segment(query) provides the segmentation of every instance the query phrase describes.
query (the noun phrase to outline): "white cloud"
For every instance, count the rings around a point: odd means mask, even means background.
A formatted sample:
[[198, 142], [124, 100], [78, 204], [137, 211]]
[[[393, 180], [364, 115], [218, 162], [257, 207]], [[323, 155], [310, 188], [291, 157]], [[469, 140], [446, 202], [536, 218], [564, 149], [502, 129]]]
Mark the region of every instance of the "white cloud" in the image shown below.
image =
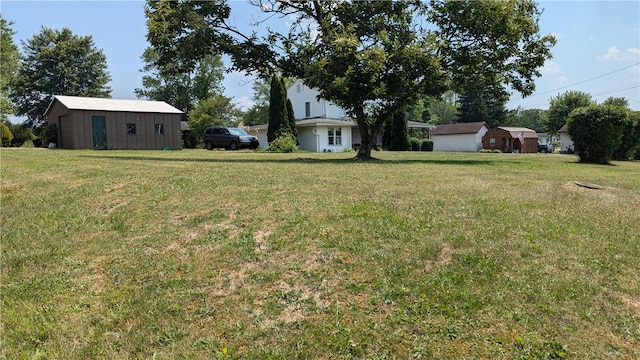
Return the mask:
[[542, 74], [550, 74], [548, 75], [557, 74], [562, 74], [563, 72], [558, 64], [551, 60], [546, 60], [543, 66], [540, 70]]
[[597, 61], [606, 61], [627, 62], [636, 61], [640, 60], [640, 49], [636, 48], [629, 48], [621, 50], [616, 46], [610, 46], [606, 54], [597, 57]]
[[567, 77], [563, 76], [558, 76], [553, 79], [553, 83], [556, 87], [559, 86], [565, 85], [568, 81]]
[[255, 105], [255, 102], [250, 99], [246, 96], [241, 96], [243, 97], [236, 98], [236, 104], [244, 111], [248, 110], [250, 108], [254, 105]]

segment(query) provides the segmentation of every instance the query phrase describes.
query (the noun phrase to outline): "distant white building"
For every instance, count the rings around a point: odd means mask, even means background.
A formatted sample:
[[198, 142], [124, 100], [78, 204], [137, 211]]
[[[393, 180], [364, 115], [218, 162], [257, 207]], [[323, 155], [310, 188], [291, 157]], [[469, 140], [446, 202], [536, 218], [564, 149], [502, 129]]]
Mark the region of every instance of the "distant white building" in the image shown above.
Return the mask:
[[571, 137], [568, 133], [568, 127], [566, 123], [559, 131], [560, 137], [560, 145], [561, 147], [560, 152], [563, 153], [573, 153], [575, 149], [574, 144]]
[[483, 137], [489, 129], [486, 122], [473, 122], [469, 123], [459, 123], [453, 124], [437, 125], [435, 129], [432, 133], [432, 139], [434, 143], [434, 151], [476, 152], [482, 149], [483, 146], [482, 141]]

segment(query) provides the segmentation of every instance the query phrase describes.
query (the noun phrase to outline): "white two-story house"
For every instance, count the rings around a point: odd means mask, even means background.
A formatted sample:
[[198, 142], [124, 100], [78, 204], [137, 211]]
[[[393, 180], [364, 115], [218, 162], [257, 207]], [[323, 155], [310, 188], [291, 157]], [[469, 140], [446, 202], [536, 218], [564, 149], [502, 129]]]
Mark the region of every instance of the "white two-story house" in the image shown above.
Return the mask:
[[[287, 89], [287, 97], [291, 100], [297, 125], [298, 139], [300, 149], [316, 152], [341, 152], [349, 148], [359, 148], [361, 141], [360, 133], [356, 123], [346, 114], [345, 110], [329, 101], [318, 97], [320, 91], [307, 87], [301, 80], [297, 80]], [[268, 147], [267, 134], [268, 124], [250, 127], [250, 133], [258, 135], [261, 149]], [[434, 125], [416, 122], [409, 122], [409, 128], [421, 128], [434, 129]], [[382, 145], [382, 134], [379, 134], [377, 144]]]

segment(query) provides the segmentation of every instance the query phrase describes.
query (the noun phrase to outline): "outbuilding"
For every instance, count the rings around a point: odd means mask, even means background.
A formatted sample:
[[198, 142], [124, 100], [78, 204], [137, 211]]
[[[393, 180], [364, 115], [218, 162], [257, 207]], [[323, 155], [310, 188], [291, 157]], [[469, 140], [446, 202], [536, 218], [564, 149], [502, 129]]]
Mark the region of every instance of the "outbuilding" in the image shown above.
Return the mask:
[[45, 113], [49, 124], [56, 124], [58, 130], [56, 147], [67, 149], [95, 149], [99, 150], [110, 149], [182, 149], [181, 119], [182, 111], [162, 101], [128, 100], [55, 95]]
[[534, 130], [522, 127], [497, 127], [487, 132], [483, 138], [483, 149], [497, 149], [506, 152], [538, 153], [538, 135]]
[[571, 137], [568, 132], [568, 126], [569, 125], [565, 124], [559, 129], [560, 139], [561, 151], [559, 152], [566, 154], [573, 154], [574, 152], [574, 144]]
[[488, 125], [484, 122], [471, 122], [469, 123], [461, 123], [437, 125], [434, 132], [433, 130], [432, 136], [435, 151], [457, 151], [476, 152], [483, 148], [482, 141], [483, 137], [489, 129]]

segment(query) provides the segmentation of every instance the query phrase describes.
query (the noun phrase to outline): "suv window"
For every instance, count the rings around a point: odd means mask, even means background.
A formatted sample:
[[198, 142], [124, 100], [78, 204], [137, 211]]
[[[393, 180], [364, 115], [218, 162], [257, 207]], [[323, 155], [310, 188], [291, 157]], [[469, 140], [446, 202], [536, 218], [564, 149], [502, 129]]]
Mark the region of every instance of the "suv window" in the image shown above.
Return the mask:
[[223, 129], [221, 128], [213, 128], [213, 133], [214, 135], [218, 135], [223, 134]]

